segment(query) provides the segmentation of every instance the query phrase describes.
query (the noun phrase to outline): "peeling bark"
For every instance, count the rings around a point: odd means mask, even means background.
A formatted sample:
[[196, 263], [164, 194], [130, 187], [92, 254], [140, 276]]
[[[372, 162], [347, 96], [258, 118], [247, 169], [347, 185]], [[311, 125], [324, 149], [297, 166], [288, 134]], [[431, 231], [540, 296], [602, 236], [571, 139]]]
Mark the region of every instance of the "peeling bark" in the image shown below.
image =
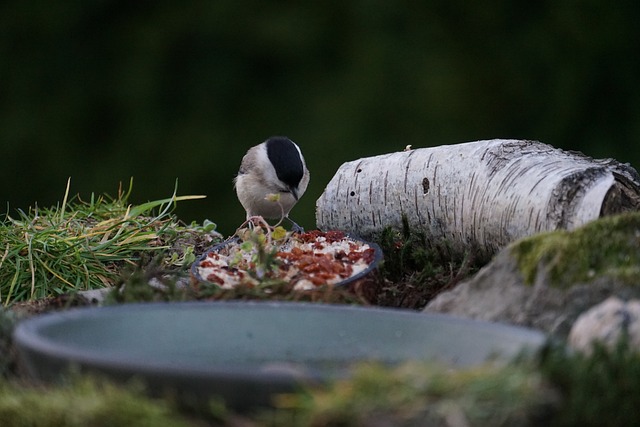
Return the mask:
[[487, 140], [447, 146], [417, 149], [362, 159], [342, 164], [316, 203], [317, 226], [321, 229], [339, 229], [366, 238], [376, 238], [388, 225], [401, 230], [404, 215], [413, 230], [424, 232], [432, 245], [445, 247], [460, 255], [470, 248], [482, 257], [489, 257], [514, 240], [543, 231], [574, 228], [605, 215], [640, 209], [640, 175], [630, 166], [610, 159], [596, 160], [579, 153], [560, 150], [539, 142], [519, 140]]

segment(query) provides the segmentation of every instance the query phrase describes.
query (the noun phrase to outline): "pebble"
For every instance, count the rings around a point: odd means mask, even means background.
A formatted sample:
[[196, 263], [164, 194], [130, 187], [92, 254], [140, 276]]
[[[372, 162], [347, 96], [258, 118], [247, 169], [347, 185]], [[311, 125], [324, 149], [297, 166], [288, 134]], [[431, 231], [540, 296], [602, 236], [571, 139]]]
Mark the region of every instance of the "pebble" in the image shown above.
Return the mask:
[[630, 347], [640, 352], [640, 300], [633, 300], [625, 301], [616, 297], [609, 298], [580, 315], [572, 327], [568, 339], [569, 345], [574, 349], [588, 354], [592, 352], [594, 343], [599, 342], [612, 350], [624, 333], [628, 334]]

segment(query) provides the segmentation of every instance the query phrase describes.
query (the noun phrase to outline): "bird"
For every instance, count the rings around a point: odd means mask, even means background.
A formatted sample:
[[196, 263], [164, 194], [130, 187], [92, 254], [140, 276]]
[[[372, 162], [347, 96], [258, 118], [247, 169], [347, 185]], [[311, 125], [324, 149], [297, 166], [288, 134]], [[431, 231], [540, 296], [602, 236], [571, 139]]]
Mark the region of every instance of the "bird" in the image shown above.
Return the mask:
[[261, 217], [265, 219], [288, 219], [293, 225], [293, 230], [302, 230], [295, 222], [288, 217], [290, 211], [306, 191], [310, 178], [310, 174], [301, 151], [297, 144], [285, 136], [272, 136], [263, 142], [249, 149], [243, 158], [237, 175], [234, 179], [234, 184], [238, 199], [246, 212], [248, 222], [253, 217]]

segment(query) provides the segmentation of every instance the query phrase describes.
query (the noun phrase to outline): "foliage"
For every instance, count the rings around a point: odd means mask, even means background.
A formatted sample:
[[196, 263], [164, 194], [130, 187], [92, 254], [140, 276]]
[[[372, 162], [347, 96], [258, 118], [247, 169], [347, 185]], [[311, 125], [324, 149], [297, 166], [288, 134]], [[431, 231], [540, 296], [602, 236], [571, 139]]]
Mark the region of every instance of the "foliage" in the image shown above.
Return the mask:
[[601, 344], [596, 345], [591, 356], [580, 353], [568, 354], [564, 348], [557, 346], [548, 346], [540, 356], [540, 371], [559, 392], [563, 399], [558, 412], [553, 420], [552, 426], [593, 426], [604, 427], [640, 425], [640, 414], [637, 410], [637, 396], [640, 396], [640, 353], [635, 349], [630, 348], [627, 339], [623, 338], [612, 351]]
[[235, 300], [253, 300], [286, 301], [343, 304], [357, 304], [368, 305], [371, 303], [365, 298], [352, 292], [348, 289], [328, 286], [322, 286], [309, 290], [294, 290], [292, 285], [286, 282], [269, 282], [257, 286], [240, 284], [232, 289], [223, 289], [215, 285], [203, 283], [198, 283], [191, 288], [190, 297], [202, 300], [214, 300], [218, 301]]
[[[429, 248], [423, 234], [410, 232], [407, 228], [402, 235], [389, 229], [385, 231], [380, 243], [385, 255], [378, 272], [374, 272], [365, 282], [347, 287], [331, 287], [321, 286], [311, 290], [294, 290], [292, 284], [271, 278], [267, 273], [277, 266], [276, 249], [272, 244], [285, 242], [292, 234], [281, 227], [271, 229], [263, 223], [262, 227], [240, 228], [236, 232], [234, 244], [241, 249], [237, 255], [246, 259], [250, 278], [231, 289], [224, 289], [215, 284], [193, 280], [187, 283], [183, 268], [179, 274], [174, 270], [168, 272], [161, 262], [162, 254], [152, 263], [144, 261], [134, 268], [125, 269], [110, 298], [111, 302], [173, 301], [192, 300], [275, 300], [374, 305], [420, 309], [432, 298], [474, 272], [478, 268], [470, 255], [463, 259], [448, 262], [444, 254]], [[150, 281], [156, 285], [149, 286]]]
[[[8, 217], [0, 224], [1, 255], [0, 260], [0, 297], [4, 305], [82, 290], [106, 287], [116, 282], [123, 267], [139, 260], [143, 255], [169, 249], [178, 237], [178, 230], [186, 228], [170, 213], [177, 201], [199, 198], [200, 196], [176, 196], [131, 207], [128, 201], [132, 186], [125, 193], [120, 187], [117, 197], [101, 196], [92, 196], [90, 201], [83, 201], [76, 197], [69, 198], [69, 183], [62, 204], [47, 209], [33, 208], [27, 212], [19, 211], [19, 218]], [[194, 258], [193, 252], [183, 251], [180, 255], [170, 259], [172, 263], [183, 264]], [[159, 209], [159, 213], [153, 214], [154, 209]]]
[[358, 426], [375, 424], [400, 426], [427, 425], [464, 425], [475, 426], [524, 425], [577, 426], [627, 426], [640, 424], [640, 416], [636, 410], [637, 398], [640, 394], [640, 352], [630, 347], [627, 339], [623, 338], [613, 350], [599, 344], [591, 354], [572, 352], [557, 342], [550, 342], [536, 355], [522, 355], [505, 365], [489, 365], [451, 370], [432, 364], [406, 364], [393, 368], [367, 364], [358, 366], [353, 377], [335, 382], [326, 388], [308, 390], [304, 393], [283, 396], [277, 401], [280, 413], [270, 414], [275, 426], [290, 419], [290, 425], [326, 425]]
[[[221, 250], [222, 255], [228, 258], [228, 268], [236, 268], [248, 274], [236, 283], [231, 289], [224, 289], [215, 283], [210, 283], [205, 280], [193, 280], [188, 292], [192, 298], [203, 299], [258, 299], [323, 302], [328, 303], [356, 303], [365, 304], [369, 303], [363, 295], [356, 290], [352, 290], [349, 286], [315, 286], [311, 289], [302, 290], [295, 288], [296, 283], [283, 280], [278, 276], [282, 259], [277, 256], [281, 247], [294, 244], [298, 231], [287, 231], [281, 226], [272, 227], [261, 217], [257, 216], [249, 219], [239, 227], [234, 235], [224, 242], [229, 252]], [[250, 224], [249, 228], [244, 226]]]
[[150, 302], [159, 302], [182, 301], [190, 299], [188, 291], [184, 284], [180, 285], [177, 280], [184, 275], [184, 270], [177, 271], [173, 270], [167, 270], [163, 263], [163, 256], [158, 256], [149, 262], [143, 261], [134, 267], [125, 268], [122, 272], [120, 278], [113, 288], [108, 294], [105, 302], [108, 304], [129, 303]]
[[291, 237], [292, 233], [287, 231], [281, 226], [277, 226], [272, 229], [261, 217], [257, 217], [258, 225], [251, 228], [240, 228], [236, 231], [236, 235], [242, 243], [240, 243], [240, 251], [236, 253], [236, 259], [231, 262], [230, 266], [236, 266], [242, 261], [247, 259], [247, 265], [252, 267], [247, 270], [251, 277], [263, 284], [271, 281], [269, 277], [271, 273], [277, 271], [278, 265], [277, 254], [279, 246], [283, 245]]
[[379, 242], [384, 254], [384, 260], [380, 269], [380, 277], [374, 292], [376, 296], [370, 300], [378, 305], [411, 308], [423, 308], [427, 302], [441, 292], [452, 287], [461, 280], [471, 275], [479, 268], [479, 264], [474, 261], [473, 255], [470, 251], [461, 259], [452, 258], [446, 247], [433, 247], [427, 240], [424, 233], [411, 230], [406, 218], [403, 218], [403, 229], [399, 232], [389, 227], [381, 234]]
[[[106, 302], [110, 304], [121, 303], [198, 300], [266, 300], [299, 301], [323, 303], [337, 303], [368, 304], [367, 300], [345, 288], [338, 288], [330, 286], [321, 286], [311, 290], [294, 290], [292, 284], [281, 280], [276, 280], [265, 277], [257, 284], [253, 282], [241, 283], [231, 289], [224, 289], [215, 284], [192, 280], [186, 280], [184, 270], [167, 269], [162, 262], [163, 257], [159, 256], [150, 262], [142, 262], [134, 268], [125, 269], [116, 285], [109, 294]], [[242, 234], [251, 237], [245, 250], [257, 261], [260, 252], [265, 252], [264, 232], [244, 230]], [[263, 265], [252, 270], [252, 274], [256, 274], [258, 268], [262, 271], [268, 270], [274, 261], [271, 257]]]
[[145, 397], [144, 388], [137, 384], [119, 385], [85, 377], [71, 376], [65, 383], [46, 387], [30, 385], [0, 378], [0, 418], [3, 426], [148, 425], [204, 425], [212, 422], [216, 425], [237, 426], [314, 426], [339, 425], [343, 427], [373, 425], [411, 426], [420, 425], [447, 426], [452, 425], [485, 426], [620, 426], [637, 425], [640, 419], [635, 407], [640, 388], [640, 354], [629, 347], [623, 339], [613, 351], [599, 345], [591, 355], [569, 352], [561, 344], [549, 343], [539, 354], [521, 356], [506, 364], [501, 363], [454, 369], [430, 362], [411, 362], [395, 366], [366, 363], [355, 366], [351, 376], [320, 386], [306, 387], [298, 392], [276, 396], [274, 408], [249, 414], [236, 414], [222, 405], [218, 399], [213, 399], [209, 408], [199, 408], [197, 414], [167, 397], [161, 401]]
[[387, 425], [400, 426], [431, 425], [514, 426], [538, 425], [543, 417], [550, 415], [550, 406], [555, 403], [555, 397], [545, 386], [540, 376], [525, 365], [517, 366], [487, 365], [471, 368], [450, 370], [441, 365], [430, 363], [407, 363], [394, 368], [373, 364], [358, 365], [352, 378], [339, 380], [325, 389], [310, 390], [307, 394], [285, 395], [276, 401], [281, 411], [273, 424], [278, 425], [289, 417], [294, 419], [293, 425], [310, 426], [338, 425], [345, 426]]
[[31, 426], [36, 427], [74, 427], [97, 426], [184, 427], [195, 425], [182, 416], [178, 415], [167, 400], [153, 400], [143, 395], [141, 387], [133, 385], [125, 387], [117, 386], [105, 381], [77, 378], [62, 386], [45, 388], [30, 386], [22, 386], [0, 379], [0, 417], [3, 427]]

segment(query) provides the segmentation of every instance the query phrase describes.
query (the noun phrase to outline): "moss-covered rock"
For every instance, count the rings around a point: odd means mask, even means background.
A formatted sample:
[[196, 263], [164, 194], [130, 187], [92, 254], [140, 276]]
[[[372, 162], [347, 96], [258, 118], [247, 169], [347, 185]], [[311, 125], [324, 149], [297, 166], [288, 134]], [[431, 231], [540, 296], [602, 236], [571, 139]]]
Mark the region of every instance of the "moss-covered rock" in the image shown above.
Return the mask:
[[597, 278], [607, 277], [617, 281], [631, 285], [640, 285], [640, 212], [634, 212], [604, 218], [590, 223], [573, 231], [557, 231], [538, 235], [522, 239], [512, 244], [508, 250], [515, 259], [526, 284], [532, 285], [539, 273], [544, 274], [546, 282], [551, 286], [567, 288], [577, 283], [587, 283]]
[[505, 322], [538, 328], [557, 336], [566, 337], [575, 319], [585, 310], [611, 296], [627, 299], [640, 296], [640, 213], [634, 212], [603, 218], [572, 231], [561, 231], [545, 233], [519, 240], [503, 250], [486, 266], [470, 279], [462, 283], [452, 290], [441, 294], [427, 305], [427, 311], [448, 313], [480, 319]]
[[170, 403], [146, 397], [138, 386], [119, 387], [107, 382], [84, 378], [79, 378], [64, 386], [49, 388], [20, 385], [0, 379], [0, 417], [3, 426], [66, 427], [85, 426], [134, 426], [181, 427], [193, 426], [186, 417], [180, 415]]
[[280, 410], [270, 415], [274, 425], [331, 426], [526, 426], [547, 425], [559, 402], [559, 396], [530, 364], [518, 364], [506, 365], [488, 364], [460, 370], [453, 370], [436, 364], [409, 363], [393, 368], [372, 364], [363, 364], [357, 367], [352, 376], [331, 384], [327, 388], [311, 389], [308, 393], [282, 396], [277, 403]]

